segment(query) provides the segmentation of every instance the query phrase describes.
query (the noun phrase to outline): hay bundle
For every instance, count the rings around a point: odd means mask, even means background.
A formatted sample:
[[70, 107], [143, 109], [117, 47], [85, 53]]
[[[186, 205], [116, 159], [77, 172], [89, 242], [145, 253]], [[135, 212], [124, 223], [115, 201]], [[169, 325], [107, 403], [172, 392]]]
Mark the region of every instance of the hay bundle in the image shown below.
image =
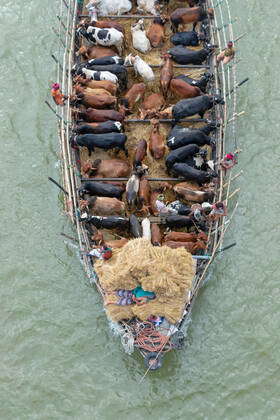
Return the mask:
[[131, 290], [140, 284], [144, 290], [155, 292], [157, 296], [167, 298], [171, 297], [176, 298], [186, 294], [186, 291], [190, 289], [194, 272], [192, 256], [184, 248], [173, 249], [166, 247], [153, 247], [148, 240], [141, 238], [131, 240], [122, 248], [114, 251], [112, 259], [104, 263], [99, 261], [96, 265], [96, 269], [102, 288], [107, 292], [119, 289], [124, 289]]
[[[195, 270], [192, 257], [184, 248], [172, 249], [168, 247], [153, 247], [151, 243], [144, 238], [131, 240], [121, 249], [114, 250], [113, 257], [107, 262], [97, 261], [95, 268], [98, 275], [102, 288], [106, 291], [108, 299], [104, 300], [107, 316], [114, 321], [119, 321], [125, 319], [129, 319], [136, 317], [144, 321], [151, 315], [164, 316], [169, 322], [174, 323], [180, 320], [187, 300], [187, 294], [191, 287]], [[156, 299], [141, 306], [136, 305], [120, 306], [114, 303], [119, 299], [112, 300], [111, 297], [115, 290], [120, 289], [131, 290], [140, 284], [144, 290], [153, 291], [156, 295]]]

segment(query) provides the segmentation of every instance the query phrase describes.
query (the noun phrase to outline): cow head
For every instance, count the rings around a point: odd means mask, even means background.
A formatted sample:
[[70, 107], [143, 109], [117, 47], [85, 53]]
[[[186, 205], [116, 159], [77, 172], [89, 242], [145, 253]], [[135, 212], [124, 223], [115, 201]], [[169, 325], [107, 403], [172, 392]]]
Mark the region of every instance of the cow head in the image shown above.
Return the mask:
[[217, 95], [215, 95], [211, 98], [213, 99], [213, 103], [215, 104], [219, 104], [224, 105], [225, 103], [222, 97], [223, 96]]

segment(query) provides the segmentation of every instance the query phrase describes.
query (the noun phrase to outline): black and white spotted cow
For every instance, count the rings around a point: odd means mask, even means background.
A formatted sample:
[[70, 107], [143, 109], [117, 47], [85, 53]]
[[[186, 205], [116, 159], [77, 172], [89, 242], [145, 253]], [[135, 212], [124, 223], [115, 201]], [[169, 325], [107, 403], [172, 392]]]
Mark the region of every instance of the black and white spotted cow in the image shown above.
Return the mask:
[[95, 27], [91, 26], [85, 27], [85, 26], [77, 29], [77, 35], [84, 37], [90, 44], [95, 45], [100, 45], [109, 47], [115, 45], [120, 55], [122, 54], [122, 47], [124, 36], [121, 32], [114, 28], [102, 29]]
[[79, 75], [83, 75], [88, 79], [99, 81], [102, 80], [107, 80], [112, 82], [116, 84], [118, 84], [118, 77], [114, 74], [108, 71], [100, 71], [92, 70], [82, 67], [84, 68], [79, 69], [79, 71], [75, 74]]

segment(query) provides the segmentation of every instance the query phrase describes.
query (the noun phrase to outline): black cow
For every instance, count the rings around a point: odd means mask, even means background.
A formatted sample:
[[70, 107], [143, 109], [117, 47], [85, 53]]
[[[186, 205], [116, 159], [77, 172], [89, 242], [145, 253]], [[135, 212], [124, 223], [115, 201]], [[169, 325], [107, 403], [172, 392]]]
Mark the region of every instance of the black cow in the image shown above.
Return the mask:
[[85, 124], [77, 125], [74, 129], [73, 131], [78, 134], [90, 134], [90, 133], [94, 134], [98, 134], [109, 133], [118, 132], [118, 133], [122, 131], [122, 124], [119, 122], [113, 121], [109, 121], [98, 123], [94, 124], [96, 125]]
[[207, 135], [206, 133], [210, 134], [209, 133], [216, 128], [215, 124], [211, 123], [200, 129], [189, 129], [184, 127], [176, 126], [172, 129], [168, 137], [167, 141], [167, 145], [171, 150], [183, 147], [188, 145], [195, 144], [198, 146], [211, 145], [211, 146], [215, 145], [215, 139]]
[[97, 58], [91, 59], [84, 63], [84, 64], [87, 68], [91, 68], [91, 66], [96, 66], [96, 65], [100, 66], [117, 64], [122, 65], [124, 64], [124, 59], [116, 55], [117, 56], [108, 56]]
[[78, 192], [80, 198], [84, 198], [85, 194], [87, 194], [91, 196], [96, 196], [121, 198], [122, 195], [124, 191], [124, 189], [120, 187], [107, 183], [96, 181], [87, 181], [79, 188]]
[[185, 162], [188, 157], [193, 156], [198, 153], [200, 149], [197, 145], [193, 144], [190, 144], [176, 149], [167, 155], [166, 160], [166, 165], [169, 170], [176, 162]]
[[91, 217], [87, 219], [87, 223], [93, 224], [97, 229], [103, 228], [108, 229], [121, 228], [125, 228], [128, 226], [129, 222], [127, 218], [125, 218], [114, 216], [103, 217], [99, 216], [91, 216]]
[[176, 79], [180, 79], [193, 86], [194, 86], [198, 87], [201, 91], [205, 93], [206, 91], [207, 85], [209, 81], [213, 78], [213, 74], [208, 72], [205, 72], [201, 77], [200, 79], [194, 79], [185, 75], [179, 75], [174, 78]]
[[172, 111], [173, 118], [177, 121], [185, 117], [192, 116], [198, 113], [202, 119], [205, 112], [210, 109], [217, 104], [224, 104], [222, 97], [217, 95], [206, 95], [204, 96], [200, 96], [193, 98], [184, 99], [180, 101], [175, 105], [173, 106]]
[[172, 57], [172, 58], [176, 63], [181, 64], [190, 64], [199, 65], [203, 63], [206, 59], [213, 51], [214, 50], [213, 46], [208, 46], [202, 49], [198, 50], [193, 50], [183, 47], [185, 46], [179, 45], [168, 50], [168, 52]]
[[194, 226], [194, 224], [192, 218], [187, 216], [181, 215], [173, 215], [166, 217], [165, 222], [166, 220], [166, 225], [171, 228], [175, 228], [188, 227], [188, 228]]
[[206, 171], [199, 170], [185, 163], [175, 163], [172, 167], [172, 173], [173, 171], [176, 175], [180, 176], [189, 181], [194, 181], [201, 185], [205, 183], [210, 182], [212, 177], [217, 177], [217, 173], [213, 171], [206, 172]]
[[142, 237], [142, 228], [137, 218], [134, 214], [130, 214], [132, 215], [129, 217], [130, 229], [131, 234], [132, 232], [133, 237], [138, 238]]
[[104, 134], [85, 134], [76, 136], [71, 139], [71, 143], [72, 147], [78, 146], [82, 147], [86, 147], [90, 156], [92, 151], [94, 151], [96, 147], [106, 150], [113, 149], [118, 149], [118, 151], [123, 150], [128, 157], [128, 152], [125, 145], [127, 138], [126, 134], [116, 133], [106, 133]]
[[195, 31], [184, 31], [182, 32], [178, 32], [175, 34], [170, 38], [171, 42], [175, 45], [192, 46], [198, 46], [200, 40], [204, 40], [205, 36], [202, 34]]

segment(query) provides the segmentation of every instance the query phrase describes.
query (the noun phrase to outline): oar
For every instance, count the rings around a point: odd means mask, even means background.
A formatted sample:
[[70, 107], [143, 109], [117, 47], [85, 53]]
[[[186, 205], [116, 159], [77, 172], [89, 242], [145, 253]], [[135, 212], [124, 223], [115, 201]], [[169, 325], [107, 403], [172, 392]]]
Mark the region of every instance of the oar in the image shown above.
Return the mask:
[[230, 95], [229, 94], [233, 93], [235, 89], [236, 89], [245, 83], [250, 79], [248, 77], [246, 78], [240, 82], [226, 94], [226, 97]]
[[68, 196], [69, 196], [69, 193], [59, 184], [52, 178], [50, 177], [48, 177], [49, 180], [54, 183], [57, 187], [61, 189], [64, 193], [65, 194]]

